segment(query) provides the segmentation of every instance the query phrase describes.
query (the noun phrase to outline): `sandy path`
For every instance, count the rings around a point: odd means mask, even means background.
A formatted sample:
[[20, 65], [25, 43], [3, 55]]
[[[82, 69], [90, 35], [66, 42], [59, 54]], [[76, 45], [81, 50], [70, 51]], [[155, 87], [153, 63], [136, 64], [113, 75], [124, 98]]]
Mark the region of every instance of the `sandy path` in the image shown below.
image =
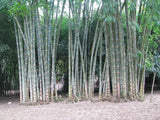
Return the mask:
[[[21, 106], [19, 105], [19, 101], [17, 99], [9, 100], [0, 100], [0, 120], [160, 120], [160, 93], [156, 93], [154, 96], [153, 102], [151, 103], [150, 104], [149, 97], [151, 97], [147, 95], [146, 100], [143, 102], [134, 101], [134, 102], [121, 103], [101, 102], [92, 103], [94, 102], [85, 101], [76, 103], [67, 103], [63, 102], [57, 103], [51, 103], [47, 105], [26, 106]], [[12, 101], [12, 104], [8, 104], [9, 101]]]

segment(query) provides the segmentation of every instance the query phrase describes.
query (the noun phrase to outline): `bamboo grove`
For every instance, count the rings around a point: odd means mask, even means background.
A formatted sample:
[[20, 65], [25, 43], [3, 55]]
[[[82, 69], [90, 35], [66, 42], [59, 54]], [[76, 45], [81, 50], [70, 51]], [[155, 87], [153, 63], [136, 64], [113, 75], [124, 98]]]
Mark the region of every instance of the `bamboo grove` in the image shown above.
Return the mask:
[[[120, 99], [140, 100], [144, 100], [145, 70], [145, 59], [147, 56], [148, 45], [152, 27], [155, 23], [146, 19], [146, 16], [152, 16], [151, 9], [152, 5], [142, 0], [139, 1], [135, 0], [102, 0], [98, 1], [92, 0], [43, 0], [45, 1], [37, 0], [31, 0], [25, 1], [21, 0], [15, 2], [10, 11], [14, 17], [15, 32], [17, 47], [19, 71], [20, 101], [21, 103], [34, 102], [46, 102], [58, 100], [58, 94], [56, 84], [57, 79], [55, 70], [56, 66], [58, 44], [60, 39], [61, 25], [64, 15], [68, 20], [68, 26], [67, 30], [68, 42], [67, 46], [68, 48], [68, 99], [71, 100], [76, 101], [82, 98], [91, 100], [95, 96], [94, 94], [95, 78], [98, 77], [99, 100], [107, 100], [120, 101]], [[156, 5], [156, 2], [152, 4]]]

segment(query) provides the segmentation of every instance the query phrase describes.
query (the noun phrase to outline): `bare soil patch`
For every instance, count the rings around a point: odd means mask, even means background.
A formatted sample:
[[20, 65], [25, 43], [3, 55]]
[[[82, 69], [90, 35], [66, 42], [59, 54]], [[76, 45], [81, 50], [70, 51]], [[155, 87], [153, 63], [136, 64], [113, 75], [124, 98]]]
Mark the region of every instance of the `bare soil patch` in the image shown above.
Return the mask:
[[65, 101], [57, 103], [51, 103], [47, 105], [26, 106], [19, 105], [19, 98], [13, 97], [7, 98], [1, 98], [0, 96], [0, 120], [160, 120], [160, 92], [159, 92], [154, 93], [152, 104], [151, 102], [150, 104], [150, 95], [146, 93], [146, 98], [144, 102], [135, 101], [123, 103], [103, 102], [95, 102], [85, 101], [74, 103], [66, 103]]

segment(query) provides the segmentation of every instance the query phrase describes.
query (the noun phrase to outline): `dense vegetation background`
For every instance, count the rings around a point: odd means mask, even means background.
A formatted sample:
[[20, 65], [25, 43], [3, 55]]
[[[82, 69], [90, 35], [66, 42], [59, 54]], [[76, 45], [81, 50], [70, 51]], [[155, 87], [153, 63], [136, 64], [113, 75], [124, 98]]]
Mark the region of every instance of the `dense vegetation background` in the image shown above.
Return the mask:
[[22, 103], [29, 102], [36, 102], [41, 101], [46, 102], [59, 99], [56, 86], [56, 83], [64, 79], [65, 83], [65, 90], [68, 94], [69, 99], [75, 100], [82, 98], [92, 98], [94, 94], [95, 79], [98, 78], [98, 84], [99, 98], [101, 99], [118, 101], [121, 98], [134, 100], [135, 99], [144, 99], [144, 85], [152, 85], [152, 81], [156, 80], [156, 84], [159, 85], [160, 71], [160, 7], [159, 9], [160, 1], [158, 0], [153, 1], [139, 0], [126, 0], [122, 1], [114, 0], [109, 1], [105, 0], [101, 1], [89, 0], [58, 0], [54, 1], [42, 0], [1, 0], [0, 3], [0, 95], [5, 95], [8, 91], [15, 90], [20, 90], [20, 100]]

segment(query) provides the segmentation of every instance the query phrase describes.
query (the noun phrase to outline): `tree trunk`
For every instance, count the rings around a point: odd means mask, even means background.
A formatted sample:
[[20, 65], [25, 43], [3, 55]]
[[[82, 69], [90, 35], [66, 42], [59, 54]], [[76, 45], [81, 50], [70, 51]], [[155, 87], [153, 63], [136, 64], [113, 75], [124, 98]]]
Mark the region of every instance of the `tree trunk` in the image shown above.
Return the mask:
[[152, 84], [151, 95], [150, 102], [152, 102], [153, 94], [154, 87], [155, 81], [156, 76], [157, 72], [154, 72], [154, 75]]

